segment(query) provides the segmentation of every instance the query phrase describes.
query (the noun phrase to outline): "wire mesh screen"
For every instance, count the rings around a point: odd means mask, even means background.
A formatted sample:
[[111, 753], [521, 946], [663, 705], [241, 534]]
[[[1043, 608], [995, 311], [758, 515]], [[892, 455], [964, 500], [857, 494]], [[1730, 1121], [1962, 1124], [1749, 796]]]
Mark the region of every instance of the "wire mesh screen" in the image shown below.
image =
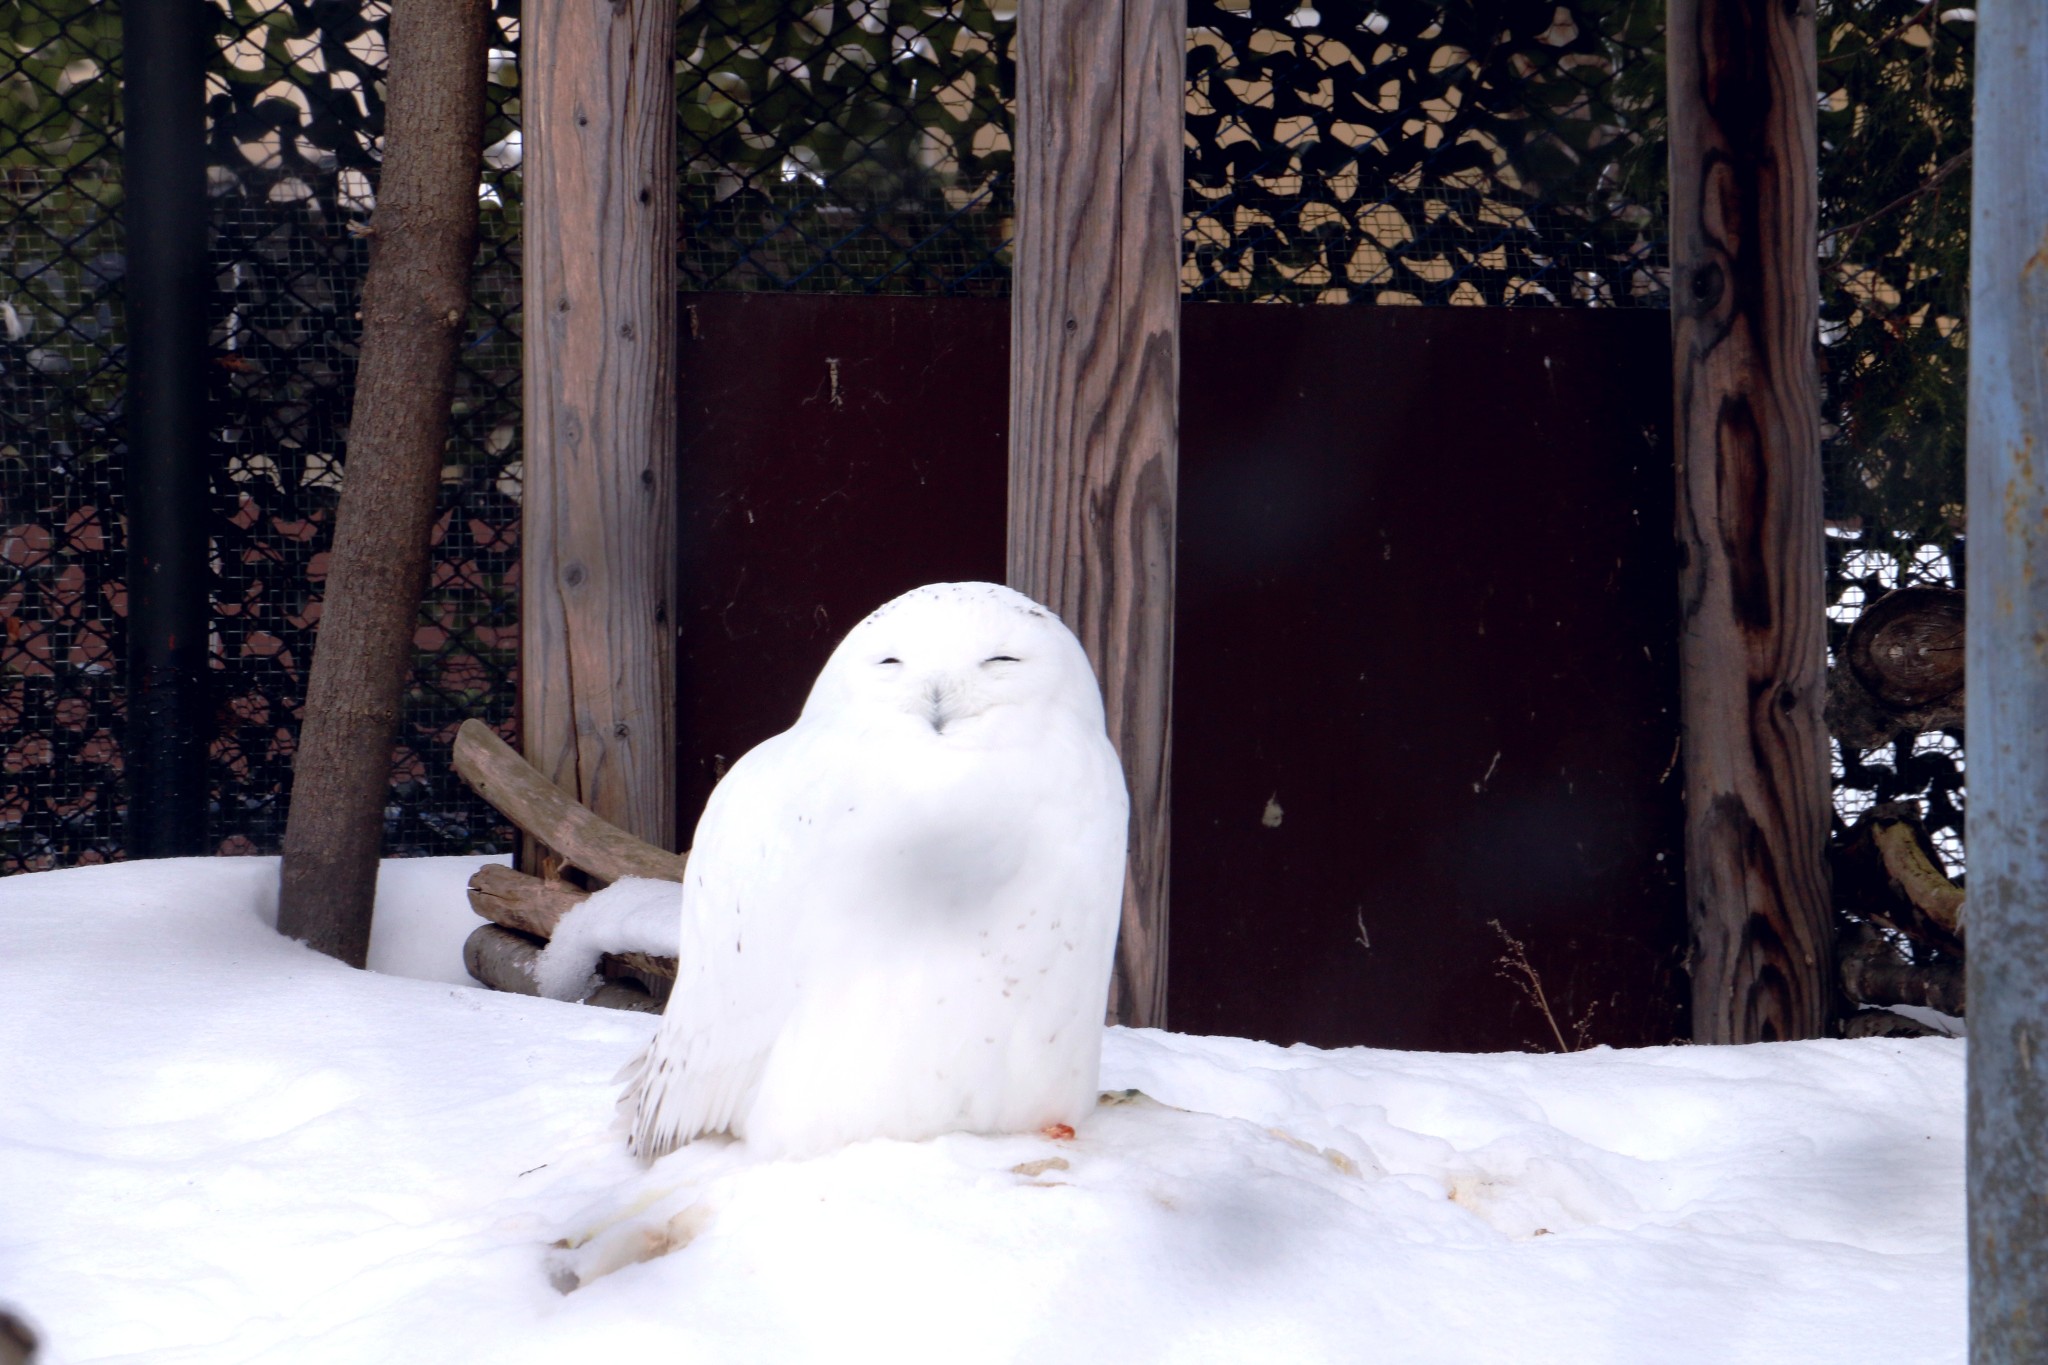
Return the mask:
[[1197, 0], [1190, 8], [1184, 287], [1192, 297], [1260, 301], [1492, 305], [1664, 305], [1666, 285], [1661, 213], [1650, 196], [1661, 188], [1661, 5], [1595, 0], [1445, 5], [1429, 0]]
[[0, 329], [0, 698], [0, 873], [103, 860], [119, 851], [122, 693], [118, 664], [122, 610], [119, 444], [125, 377], [119, 348], [121, 255], [117, 82], [120, 24], [109, 6], [22, 0], [8, 20], [8, 42], [0, 46]]
[[[1191, 298], [1280, 302], [1654, 306], [1664, 303], [1661, 4], [1638, 0], [1189, 0], [1183, 286]], [[218, 17], [208, 93], [213, 248], [214, 634], [220, 724], [211, 749], [213, 846], [225, 851], [275, 849], [346, 443], [366, 217], [374, 201], [385, 7], [379, 0], [210, 0]], [[0, 691], [0, 871], [94, 860], [119, 852], [122, 385], [118, 7], [110, 0], [16, 0], [0, 27]], [[686, 288], [1004, 295], [1009, 287], [1014, 4], [980, 0], [678, 0], [677, 27], [681, 275]], [[1895, 0], [1821, 0], [1822, 268], [1833, 642], [1867, 602], [1893, 585], [1955, 582], [1960, 559], [1971, 12]], [[426, 604], [388, 813], [393, 852], [505, 848], [510, 832], [448, 773], [444, 746], [460, 720], [478, 714], [509, 735], [515, 686], [519, 446], [517, 0], [498, 0], [480, 251]], [[1940, 847], [1959, 865], [1963, 759], [1951, 732], [1839, 755], [1838, 814], [1906, 795], [1924, 800]]]
[[677, 38], [680, 275], [684, 288], [790, 290], [836, 293], [1006, 294], [1012, 204], [1009, 89], [1013, 9], [975, 0], [944, 6], [883, 0], [843, 0], [814, 7], [756, 0], [752, 3], [685, 3], [680, 9]]
[[[218, 727], [210, 742], [209, 841], [218, 852], [275, 851], [282, 837], [293, 748], [345, 452], [358, 326], [353, 309], [367, 261], [360, 231], [374, 202], [385, 8], [307, 0], [221, 0], [207, 88], [211, 249], [212, 643]], [[0, 871], [29, 870], [120, 855], [123, 393], [119, 7], [104, 0], [32, 0], [10, 8], [0, 35], [0, 167], [7, 189], [0, 225], [0, 693]], [[509, 736], [515, 691], [519, 377], [516, 159], [503, 155], [516, 111], [517, 4], [498, 6], [491, 128], [497, 154], [487, 170], [473, 309], [458, 374], [454, 426], [441, 492], [433, 574], [419, 624], [387, 814], [388, 852], [489, 851], [509, 846], [509, 828], [449, 772], [446, 748], [461, 720], [480, 715]]]
[[[374, 206], [387, 6], [235, 0], [224, 12], [208, 88], [209, 181], [217, 288], [213, 298], [215, 633], [220, 730], [212, 748], [213, 836], [221, 852], [272, 851], [282, 842], [294, 743], [343, 470], [359, 327], [355, 308], [368, 258], [362, 231]], [[462, 720], [481, 716], [509, 736], [516, 688], [519, 367], [516, 167], [487, 166], [471, 315], [458, 363], [453, 427], [441, 485], [432, 573], [415, 638], [419, 652], [406, 689], [385, 830], [388, 854], [490, 851], [510, 847], [509, 826], [451, 773], [447, 749]], [[517, 7], [498, 5], [489, 137], [496, 147], [510, 131], [516, 93]]]
[[[1614, 0], [1445, 6], [1413, 0], [1330, 0], [1318, 7], [1277, 0], [1191, 0], [1189, 21], [1183, 288], [1193, 297], [1297, 302], [1662, 304], [1661, 216], [1632, 195], [1654, 186], [1661, 79], [1650, 54], [1661, 41], [1658, 6]], [[682, 267], [685, 287], [868, 293], [1007, 293], [1009, 265], [1014, 6], [857, 0], [807, 7], [763, 0], [755, 4], [685, 5], [677, 27]]]
[[[1821, 164], [1820, 267], [1831, 651], [1838, 657], [1864, 608], [1895, 588], [1963, 588], [1964, 484], [1970, 139], [1975, 10], [1920, 5], [1912, 0], [1832, 1], [1821, 6], [1819, 55]], [[1964, 869], [1964, 768], [1960, 723], [1939, 730], [1906, 734], [1871, 749], [1836, 744], [1836, 813], [1845, 826], [1877, 803], [1911, 800], [1920, 806], [1931, 838], [1953, 874]]]

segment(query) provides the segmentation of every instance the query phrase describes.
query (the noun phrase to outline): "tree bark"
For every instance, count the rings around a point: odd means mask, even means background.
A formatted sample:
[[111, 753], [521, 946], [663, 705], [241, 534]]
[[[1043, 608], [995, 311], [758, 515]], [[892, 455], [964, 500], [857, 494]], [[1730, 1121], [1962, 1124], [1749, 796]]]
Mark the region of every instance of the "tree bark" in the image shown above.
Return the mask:
[[1110, 1004], [1112, 1020], [1164, 1027], [1166, 998], [1171, 678], [1176, 500], [1185, 6], [1170, 0], [1034, 0], [1018, 10], [1017, 225], [1013, 299], [1008, 577], [1010, 585], [1053, 608], [1084, 644], [1103, 684], [1110, 737], [1123, 760], [1132, 809], [1128, 872]]
[[1668, 11], [1672, 273], [1685, 790], [1687, 893], [1693, 929], [1693, 1029], [1701, 1043], [1818, 1037], [1830, 1018], [1832, 927], [1825, 858], [1831, 792], [1822, 709], [1824, 674], [1823, 532], [1818, 437], [1815, 48], [1813, 8], [1776, 0], [1671, 0]]
[[279, 931], [357, 967], [366, 961], [399, 704], [413, 644], [448, 427], [454, 365], [467, 314], [478, 227], [478, 183], [485, 101], [488, 0], [410, 0], [392, 7], [384, 148], [361, 311], [363, 329], [344, 479], [294, 774], [280, 885]]

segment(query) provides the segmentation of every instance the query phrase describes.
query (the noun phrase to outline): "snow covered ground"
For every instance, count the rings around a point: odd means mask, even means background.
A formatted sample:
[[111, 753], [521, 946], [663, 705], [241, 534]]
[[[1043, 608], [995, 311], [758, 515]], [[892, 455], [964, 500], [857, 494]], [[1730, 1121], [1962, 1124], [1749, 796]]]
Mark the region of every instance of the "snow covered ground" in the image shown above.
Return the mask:
[[1963, 1042], [1934, 1038], [1486, 1057], [1294, 1048], [1146, 1031], [1111, 1031], [1103, 1083], [1145, 1097], [1103, 1106], [1073, 1141], [956, 1136], [920, 1144], [869, 1142], [811, 1162], [750, 1164], [742, 1145], [697, 1143], [643, 1172], [613, 1130], [614, 1075], [655, 1026], [653, 1018], [471, 989], [459, 965], [470, 858], [387, 866], [370, 974], [345, 969], [273, 934], [275, 860], [217, 859], [115, 865], [0, 881], [0, 1298], [39, 1326], [48, 1362], [821, 1361], [1655, 1363], [1950, 1362], [1964, 1359]]

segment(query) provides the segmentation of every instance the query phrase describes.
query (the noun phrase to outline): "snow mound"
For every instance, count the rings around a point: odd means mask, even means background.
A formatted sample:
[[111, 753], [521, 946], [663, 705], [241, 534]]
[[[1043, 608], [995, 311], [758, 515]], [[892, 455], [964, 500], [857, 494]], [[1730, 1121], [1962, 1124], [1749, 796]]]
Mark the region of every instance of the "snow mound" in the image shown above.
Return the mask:
[[[1333, 1051], [1112, 1029], [1103, 1074], [1114, 1091], [1073, 1140], [955, 1135], [923, 1143], [867, 1142], [812, 1161], [759, 1163], [741, 1143], [701, 1142], [643, 1169], [613, 1129], [614, 1074], [646, 1041], [655, 1019], [340, 966], [272, 933], [275, 860], [213, 859], [126, 864], [5, 879], [0, 892], [0, 1298], [38, 1325], [49, 1362], [549, 1361], [627, 1358], [781, 1361], [1561, 1362], [1959, 1362], [1964, 1359], [1963, 1051], [1958, 1039], [1872, 1040], [1534, 1056]], [[407, 898], [459, 898], [469, 859], [379, 903], [418, 946], [476, 922]]]
[[682, 892], [679, 882], [625, 877], [577, 904], [562, 916], [547, 947], [538, 956], [533, 973], [541, 995], [553, 1000], [576, 1001], [586, 997], [598, 986], [597, 965], [602, 954], [636, 952], [674, 958], [678, 949]]

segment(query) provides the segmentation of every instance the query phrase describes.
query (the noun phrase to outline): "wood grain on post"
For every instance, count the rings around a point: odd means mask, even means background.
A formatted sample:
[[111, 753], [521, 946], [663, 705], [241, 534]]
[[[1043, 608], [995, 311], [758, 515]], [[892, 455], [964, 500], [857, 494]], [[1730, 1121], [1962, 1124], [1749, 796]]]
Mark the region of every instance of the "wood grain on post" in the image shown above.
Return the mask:
[[1824, 856], [1830, 806], [1829, 767], [1821, 712], [1824, 684], [1823, 532], [1818, 444], [1815, 43], [1813, 8], [1770, 0], [1671, 0], [1667, 19], [1675, 401], [1688, 898], [1693, 926], [1693, 1033], [1701, 1043], [1818, 1037], [1829, 1015], [1831, 926]]
[[523, 13], [525, 419], [520, 700], [523, 750], [539, 770], [602, 818], [663, 849], [676, 849], [672, 583], [674, 571], [675, 200], [672, 0], [534, 0]]
[[1110, 736], [1122, 757], [1132, 799], [1130, 862], [1111, 999], [1111, 1017], [1126, 1024], [1165, 1024], [1170, 728], [1179, 350], [1178, 335], [1185, 15], [1179, 0], [1036, 0], [1018, 9], [1017, 228], [1013, 285], [1008, 570], [1010, 585], [1056, 609], [1085, 645], [1104, 685]]

